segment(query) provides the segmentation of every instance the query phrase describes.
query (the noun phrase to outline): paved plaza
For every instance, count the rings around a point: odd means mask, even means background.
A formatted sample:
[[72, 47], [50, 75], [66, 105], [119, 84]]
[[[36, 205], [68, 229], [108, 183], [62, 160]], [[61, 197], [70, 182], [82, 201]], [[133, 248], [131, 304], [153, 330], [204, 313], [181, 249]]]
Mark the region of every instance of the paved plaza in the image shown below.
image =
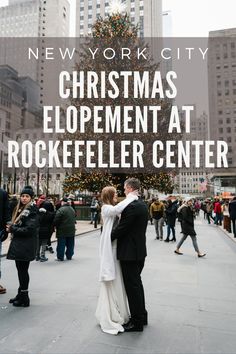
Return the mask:
[[[49, 254], [49, 261], [44, 263], [32, 262], [30, 269], [31, 278], [30, 289], [31, 306], [27, 308], [15, 308], [8, 303], [9, 298], [15, 295], [18, 284], [14, 263], [3, 258], [2, 263], [3, 276], [1, 281], [7, 288], [8, 292], [0, 297], [0, 354], [76, 354], [107, 353], [111, 354], [158, 353], [162, 354], [169, 353], [236, 353], [236, 243], [227, 236], [221, 229], [214, 225], [209, 225], [200, 217], [196, 222], [196, 228], [200, 250], [207, 253], [206, 258], [196, 258], [190, 238], [182, 245], [183, 256], [174, 255], [175, 244], [155, 240], [154, 226], [149, 224], [147, 234], [148, 255], [143, 273], [143, 280], [146, 292], [146, 301], [149, 314], [149, 324], [142, 333], [125, 333], [114, 336], [102, 333], [94, 316], [99, 291], [98, 274], [99, 261], [98, 253], [100, 230], [92, 231], [76, 237], [76, 251], [73, 261], [56, 262], [53, 255]], [[181, 237], [178, 224], [177, 229], [177, 240]]]

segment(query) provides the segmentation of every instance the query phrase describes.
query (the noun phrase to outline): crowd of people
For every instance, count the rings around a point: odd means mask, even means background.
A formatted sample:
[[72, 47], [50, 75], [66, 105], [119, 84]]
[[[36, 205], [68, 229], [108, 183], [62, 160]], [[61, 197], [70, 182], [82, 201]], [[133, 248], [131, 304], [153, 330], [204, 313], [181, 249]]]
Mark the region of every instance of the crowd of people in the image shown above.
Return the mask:
[[[199, 215], [201, 209], [204, 213], [204, 218], [209, 223], [222, 224], [228, 232], [232, 232], [236, 238], [235, 224], [236, 220], [236, 196], [230, 201], [221, 201], [217, 198], [212, 199], [208, 198], [202, 201], [188, 198], [182, 201], [172, 197], [161, 201], [157, 197], [146, 203], [140, 194], [140, 182], [135, 178], [130, 178], [125, 181], [124, 187], [125, 199], [117, 204], [117, 192], [114, 187], [109, 186], [102, 189], [101, 198], [93, 197], [90, 208], [91, 218], [90, 223], [97, 227], [98, 222], [102, 221], [100, 244], [100, 269], [99, 273], [100, 289], [96, 313], [96, 317], [103, 331], [112, 334], [123, 332], [143, 331], [144, 326], [148, 324], [148, 315], [145, 305], [145, 298], [141, 275], [145, 263], [146, 251], [146, 231], [149, 219], [154, 226], [156, 240], [168, 242], [176, 242], [176, 219], [180, 222], [182, 236], [178, 243], [174, 252], [178, 255], [183, 255], [181, 248], [188, 236], [191, 238], [194, 249], [198, 257], [205, 257], [206, 253], [200, 252], [193, 220]], [[19, 283], [17, 295], [8, 301], [16, 307], [30, 307], [30, 300], [28, 291], [30, 282], [29, 271], [30, 262], [34, 260], [41, 262], [47, 262], [46, 251], [54, 253], [51, 243], [51, 235], [55, 230], [57, 239], [56, 256], [57, 261], [71, 260], [74, 253], [76, 215], [73, 194], [69, 195], [63, 198], [57, 203], [43, 195], [35, 201], [32, 187], [26, 185], [21, 192], [19, 199], [13, 197], [9, 202], [6, 191], [0, 189], [0, 252], [2, 243], [10, 235], [11, 240], [6, 258], [15, 262]], [[4, 294], [7, 289], [0, 284], [0, 294]], [[164, 228], [166, 224], [166, 237], [164, 240]]]
[[[196, 218], [199, 214], [200, 210], [202, 210], [204, 214], [204, 219], [206, 219], [209, 224], [213, 223], [216, 225], [222, 225], [224, 229], [230, 233], [232, 233], [236, 239], [236, 197], [234, 196], [231, 200], [225, 199], [221, 200], [217, 197], [213, 198], [209, 198], [202, 200], [187, 198], [184, 200], [171, 199], [171, 196], [169, 199], [160, 201], [157, 196], [148, 202], [149, 216], [151, 224], [154, 224], [156, 235], [156, 239], [163, 240], [163, 231], [164, 225], [167, 225], [167, 236], [164, 242], [176, 241], [175, 232], [175, 228], [176, 220], [180, 221], [182, 226], [181, 218], [184, 210], [181, 212], [182, 208], [188, 204], [191, 208], [193, 214], [188, 219]], [[173, 237], [170, 239], [171, 232]], [[187, 203], [191, 201], [191, 207], [189, 203]]]
[[[56, 261], [63, 261], [65, 256], [68, 261], [72, 259], [74, 252], [74, 245], [76, 216], [73, 204], [73, 195], [64, 198], [55, 204], [52, 199], [43, 195], [34, 201], [34, 192], [31, 186], [25, 186], [20, 194], [19, 200], [14, 197], [9, 201], [6, 191], [0, 190], [0, 236], [1, 234], [0, 246], [6, 240], [9, 234], [11, 239], [7, 255], [7, 259], [15, 261], [19, 284], [18, 290], [16, 296], [8, 301], [17, 307], [26, 307], [30, 306], [30, 301], [28, 291], [30, 278], [29, 273], [30, 262], [35, 260], [42, 262], [49, 261], [45, 253], [47, 249], [50, 253], [54, 253], [51, 243], [52, 232], [56, 231], [57, 242], [56, 253]], [[0, 285], [0, 294], [6, 293], [6, 288]]]

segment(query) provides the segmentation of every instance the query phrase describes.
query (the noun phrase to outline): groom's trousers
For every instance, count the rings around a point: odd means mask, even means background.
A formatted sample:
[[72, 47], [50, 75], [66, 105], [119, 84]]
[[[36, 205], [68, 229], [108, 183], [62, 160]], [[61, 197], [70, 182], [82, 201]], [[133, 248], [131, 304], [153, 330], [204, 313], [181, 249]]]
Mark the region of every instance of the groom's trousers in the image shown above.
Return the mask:
[[139, 261], [120, 261], [123, 276], [124, 284], [126, 291], [128, 299], [129, 307], [130, 309], [131, 319], [134, 325], [141, 326], [144, 324], [144, 318], [147, 314], [145, 307], [145, 299], [143, 286], [141, 278], [141, 273], [144, 266], [144, 260]]

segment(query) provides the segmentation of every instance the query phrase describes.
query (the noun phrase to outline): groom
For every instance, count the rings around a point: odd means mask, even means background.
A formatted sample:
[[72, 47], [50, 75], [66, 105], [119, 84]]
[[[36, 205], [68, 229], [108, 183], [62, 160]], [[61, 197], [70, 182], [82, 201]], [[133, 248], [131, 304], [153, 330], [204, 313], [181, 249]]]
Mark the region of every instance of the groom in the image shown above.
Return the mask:
[[[147, 325], [147, 312], [145, 308], [145, 302], [144, 291], [141, 278], [141, 273], [144, 265], [146, 254], [146, 231], [148, 220], [148, 209], [144, 202], [140, 199], [138, 199], [129, 204], [122, 213], [120, 221], [117, 227], [112, 232], [111, 237], [112, 241], [117, 239], [117, 259], [120, 260], [124, 283], [128, 299], [131, 316], [130, 321], [126, 324], [124, 326], [125, 331], [129, 332], [138, 331], [143, 331], [143, 325]], [[124, 190], [126, 197], [129, 193], [138, 194], [140, 187], [140, 181], [135, 178], [130, 178], [125, 181]]]

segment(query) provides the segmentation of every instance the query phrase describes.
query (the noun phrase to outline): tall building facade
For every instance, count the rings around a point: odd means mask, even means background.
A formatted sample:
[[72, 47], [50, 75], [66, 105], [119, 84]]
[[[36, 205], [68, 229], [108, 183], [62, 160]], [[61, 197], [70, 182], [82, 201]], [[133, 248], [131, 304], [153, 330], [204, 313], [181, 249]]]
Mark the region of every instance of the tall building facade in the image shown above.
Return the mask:
[[226, 141], [228, 145], [228, 169], [215, 169], [213, 172], [213, 186], [215, 183], [220, 191], [232, 191], [236, 192], [236, 134], [236, 28], [209, 32], [208, 74], [209, 100], [209, 125], [210, 139], [215, 141], [222, 140]]
[[42, 112], [39, 105], [39, 85], [30, 78], [28, 77], [19, 77], [17, 71], [11, 67], [6, 65], [0, 66], [0, 118], [1, 138], [0, 151], [1, 149], [0, 164], [0, 178], [2, 186], [9, 186], [8, 191], [13, 192], [13, 171], [7, 168], [7, 155], [3, 156], [6, 151], [7, 153], [7, 139], [15, 139], [15, 135], [18, 130], [21, 129], [25, 130], [26, 128], [30, 130], [41, 126], [42, 122]]
[[[156, 37], [162, 37], [162, 0], [127, 0], [122, 2], [126, 4], [126, 11], [130, 14], [131, 20], [133, 24], [139, 24], [139, 36], [151, 38]], [[109, 9], [110, 1], [106, 0], [76, 0], [76, 36], [78, 37], [85, 36], [91, 33], [92, 26], [96, 19], [100, 16], [104, 18], [109, 14]]]
[[[181, 168], [180, 172], [176, 178], [176, 183], [178, 186], [178, 194], [188, 194], [201, 195], [206, 191], [208, 180], [208, 176], [209, 172], [204, 167], [204, 153], [201, 149], [200, 154], [200, 168], [196, 168], [190, 164], [190, 168]], [[202, 141], [208, 140], [208, 115], [204, 112], [199, 116], [196, 115], [196, 107], [192, 113], [191, 120], [190, 133], [183, 136], [183, 141], [188, 140], [192, 141], [197, 140], [204, 140]], [[195, 161], [195, 151], [193, 150], [191, 154], [190, 161]]]
[[[44, 60], [46, 47], [57, 47], [57, 39], [49, 41], [49, 38], [62, 38], [69, 37], [70, 31], [70, 3], [66, 0], [9, 0], [9, 5], [4, 7], [0, 8], [0, 37], [5, 37], [0, 39], [0, 64], [6, 64], [15, 68], [21, 76], [30, 76], [33, 80], [38, 82], [40, 86], [40, 103], [43, 104], [55, 103], [57, 98], [53, 89], [48, 83], [56, 82], [58, 73], [61, 69], [61, 62], [54, 60], [54, 70], [52, 70], [52, 66]], [[28, 47], [39, 47], [39, 60], [27, 60]], [[45, 77], [50, 77], [50, 80], [45, 80]]]
[[69, 37], [70, 17], [70, 5], [68, 0], [9, 0], [9, 5], [0, 8], [0, 37]]

